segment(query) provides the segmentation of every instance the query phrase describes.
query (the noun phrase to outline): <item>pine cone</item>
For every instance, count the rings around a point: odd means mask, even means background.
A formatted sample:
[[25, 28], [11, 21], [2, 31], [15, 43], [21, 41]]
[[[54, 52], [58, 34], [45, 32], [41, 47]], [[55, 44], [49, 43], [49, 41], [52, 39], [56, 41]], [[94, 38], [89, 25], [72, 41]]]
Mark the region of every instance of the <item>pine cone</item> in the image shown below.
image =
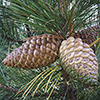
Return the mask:
[[16, 49], [9, 55], [3, 60], [3, 64], [9, 66], [17, 68], [15, 67], [17, 67], [25, 69], [41, 68], [42, 67], [47, 66], [54, 62], [58, 57], [57, 55], [60, 44], [60, 40], [58, 39], [61, 38], [54, 35], [50, 35], [44, 34], [42, 35], [33, 37], [27, 41], [28, 42], [22, 44], [19, 48]]
[[96, 85], [97, 83], [98, 69], [98, 65], [96, 56], [93, 51], [89, 46], [87, 43], [83, 43], [81, 39], [79, 38], [76, 39], [72, 37], [67, 38], [69, 39], [63, 41], [60, 47], [60, 58], [61, 64], [63, 68], [66, 72], [68, 74], [73, 78], [84, 83], [87, 84], [92, 85]]
[[78, 38], [78, 37], [82, 39], [82, 41], [88, 43], [86, 44], [90, 44], [95, 41], [99, 32], [97, 31], [99, 31], [99, 27], [97, 26], [92, 26], [94, 27], [90, 27], [88, 28], [77, 32], [77, 34], [74, 34], [74, 38]]

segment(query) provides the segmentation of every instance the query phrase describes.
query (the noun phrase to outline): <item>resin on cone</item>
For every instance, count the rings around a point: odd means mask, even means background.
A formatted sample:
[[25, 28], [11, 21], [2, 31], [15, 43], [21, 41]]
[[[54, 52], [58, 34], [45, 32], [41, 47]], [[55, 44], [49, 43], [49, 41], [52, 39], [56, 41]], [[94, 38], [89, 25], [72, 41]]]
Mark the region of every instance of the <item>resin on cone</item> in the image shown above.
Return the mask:
[[35, 68], [39, 68], [49, 65], [55, 61], [58, 57], [57, 55], [60, 44], [60, 39], [58, 38], [61, 38], [54, 35], [50, 35], [44, 34], [43, 35], [37, 36], [30, 38], [27, 42], [22, 44], [19, 48], [15, 49], [14, 51], [3, 60], [3, 64], [9, 66], [13, 67], [17, 68], [15, 67], [26, 69]]
[[94, 27], [90, 27], [88, 28], [77, 32], [77, 34], [74, 34], [74, 37], [77, 38], [81, 38], [83, 42], [88, 43], [86, 44], [90, 44], [95, 41], [99, 32], [99, 26], [92, 26]]
[[82, 82], [86, 84], [95, 85], [97, 84], [98, 76], [98, 65], [96, 56], [93, 51], [89, 46], [87, 43], [83, 43], [81, 39], [79, 38], [76, 39], [72, 37], [67, 38], [69, 39], [63, 41], [60, 47], [60, 58], [61, 64], [63, 68], [66, 72], [68, 74], [74, 79]]

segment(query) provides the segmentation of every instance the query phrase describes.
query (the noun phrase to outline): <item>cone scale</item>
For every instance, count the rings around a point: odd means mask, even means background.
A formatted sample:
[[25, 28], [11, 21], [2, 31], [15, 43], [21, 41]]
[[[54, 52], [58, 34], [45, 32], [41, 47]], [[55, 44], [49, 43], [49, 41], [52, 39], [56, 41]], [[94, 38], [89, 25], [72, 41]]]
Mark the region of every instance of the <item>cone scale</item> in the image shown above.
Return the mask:
[[72, 37], [67, 38], [69, 39], [63, 41], [60, 47], [60, 51], [59, 49], [60, 54], [60, 58], [61, 64], [63, 68], [66, 72], [66, 73], [70, 75], [73, 79], [78, 80], [85, 83], [85, 84], [96, 85], [97, 83], [98, 77], [97, 79], [98, 75], [98, 66], [97, 59], [93, 51], [89, 46], [87, 43], [83, 43], [81, 39], [79, 38], [76, 39]]
[[57, 55], [60, 44], [60, 42], [57, 36], [53, 35], [42, 34], [44, 35], [37, 36], [30, 38], [27, 42], [22, 44], [19, 48], [16, 49], [9, 55], [3, 60], [3, 64], [9, 66], [17, 68], [15, 67], [17, 67], [25, 69], [41, 68], [42, 67], [47, 66], [54, 62], [58, 57]]
[[77, 34], [74, 34], [74, 38], [81, 38], [83, 42], [88, 43], [86, 44], [90, 44], [95, 41], [99, 32], [99, 26], [92, 26], [94, 27], [90, 27], [83, 30], [77, 32]]

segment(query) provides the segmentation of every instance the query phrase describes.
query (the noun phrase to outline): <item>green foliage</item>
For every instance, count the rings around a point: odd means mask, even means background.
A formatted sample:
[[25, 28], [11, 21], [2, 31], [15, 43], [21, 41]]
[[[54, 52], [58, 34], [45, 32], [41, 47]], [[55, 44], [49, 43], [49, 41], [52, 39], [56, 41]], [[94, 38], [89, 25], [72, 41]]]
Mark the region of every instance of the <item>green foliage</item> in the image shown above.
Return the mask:
[[[71, 87], [67, 84], [61, 76], [60, 78], [61, 72], [61, 68], [59, 64], [59, 60], [53, 64], [49, 66], [40, 69], [22, 70], [24, 69], [13, 68], [5, 66], [2, 64], [2, 60], [6, 57], [6, 55], [13, 51], [14, 49], [21, 45], [23, 41], [21, 41], [22, 39], [40, 34], [47, 33], [52, 34], [56, 34], [64, 36], [71, 35], [71, 33], [76, 33], [80, 30], [94, 25], [98, 25], [99, 20], [100, 20], [95, 13], [96, 12], [98, 11], [98, 7], [95, 5], [99, 4], [99, 0], [76, 0], [73, 2], [74, 0], [10, 0], [10, 5], [6, 4], [4, 6], [3, 1], [4, 0], [0, 0], [0, 100], [21, 100], [25, 97], [26, 93], [23, 98], [22, 95], [25, 92], [28, 87], [32, 83], [31, 81], [39, 75], [41, 75], [33, 82], [37, 82], [35, 83], [33, 88], [30, 91], [26, 98], [28, 100], [43, 100], [49, 97], [49, 93], [51, 95], [50, 100], [69, 100], [73, 95], [74, 93], [74, 99], [81, 100], [98, 100], [99, 97], [100, 99], [100, 78], [97, 86], [87, 88], [81, 87], [76, 83]], [[100, 44], [99, 42], [93, 46], [98, 59], [99, 66], [100, 68]], [[38, 88], [34, 97], [31, 96], [37, 87], [38, 85]], [[16, 94], [19, 90], [23, 89], [23, 91], [17, 95]], [[49, 71], [43, 75], [43, 71], [47, 70], [48, 68]], [[23, 88], [30, 82], [30, 83], [24, 90]], [[100, 34], [99, 33], [97, 38], [100, 38]], [[40, 86], [38, 84], [41, 82]], [[52, 70], [49, 70], [51, 67]], [[100, 71], [99, 69], [99, 73], [100, 75]]]
[[3, 39], [6, 40], [4, 41], [8, 43], [9, 41], [13, 42], [11, 41], [15, 41], [19, 39], [19, 35], [17, 30], [18, 28], [19, 27], [15, 24], [14, 20], [11, 19], [9, 13], [7, 12], [7, 8], [1, 5], [0, 8], [0, 34], [1, 32], [0, 37], [0, 42], [1, 40], [0, 44], [4, 43]]
[[[81, 28], [87, 27], [95, 22], [97, 22], [98, 21], [98, 18], [96, 18], [97, 20], [95, 20], [89, 21], [91, 17], [91, 19], [95, 18], [95, 15], [96, 12], [98, 8], [99, 7], [95, 6], [98, 2], [98, 0], [92, 1], [93, 0], [88, 1], [84, 0], [76, 0], [74, 3], [73, 0], [68, 2], [69, 1], [64, 0], [62, 0], [66, 2], [62, 5], [60, 0], [56, 0], [56, 6], [58, 6], [56, 9], [54, 1], [54, 0], [50, 2], [50, 0], [47, 2], [46, 2], [43, 0], [38, 0], [38, 2], [34, 1], [35, 0], [30, 0], [27, 2], [24, 0], [11, 0], [11, 6], [8, 7], [10, 10], [13, 19], [17, 19], [15, 20], [19, 23], [25, 23], [34, 27], [31, 28], [38, 31], [41, 31], [55, 33], [58, 31], [60, 31], [62, 34], [67, 35], [65, 34], [69, 32], [71, 33], [76, 31], [76, 32]], [[92, 7], [93, 6], [95, 7]]]

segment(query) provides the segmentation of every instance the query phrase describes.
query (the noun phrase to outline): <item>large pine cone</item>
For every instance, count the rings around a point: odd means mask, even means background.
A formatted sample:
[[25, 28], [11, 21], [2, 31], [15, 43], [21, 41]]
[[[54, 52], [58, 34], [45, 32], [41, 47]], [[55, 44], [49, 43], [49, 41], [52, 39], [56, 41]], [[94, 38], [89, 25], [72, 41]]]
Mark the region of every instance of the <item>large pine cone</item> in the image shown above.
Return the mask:
[[98, 75], [98, 65], [96, 56], [93, 51], [89, 46], [87, 43], [83, 43], [81, 39], [79, 38], [76, 39], [72, 37], [67, 38], [69, 39], [63, 41], [60, 47], [60, 58], [61, 64], [63, 68], [66, 72], [71, 77], [76, 80], [83, 82], [86, 84], [92, 85], [96, 85], [97, 83], [98, 77], [97, 79]]
[[22, 44], [19, 48], [16, 49], [9, 55], [3, 60], [3, 64], [9, 66], [13, 67], [17, 68], [15, 67], [26, 69], [33, 68], [31, 69], [35, 68], [39, 68], [49, 65], [55, 61], [58, 58], [57, 53], [58, 55], [58, 51], [60, 44], [60, 39], [58, 38], [61, 38], [54, 35], [50, 35], [44, 34], [42, 35], [33, 37], [27, 41], [28, 42]]

